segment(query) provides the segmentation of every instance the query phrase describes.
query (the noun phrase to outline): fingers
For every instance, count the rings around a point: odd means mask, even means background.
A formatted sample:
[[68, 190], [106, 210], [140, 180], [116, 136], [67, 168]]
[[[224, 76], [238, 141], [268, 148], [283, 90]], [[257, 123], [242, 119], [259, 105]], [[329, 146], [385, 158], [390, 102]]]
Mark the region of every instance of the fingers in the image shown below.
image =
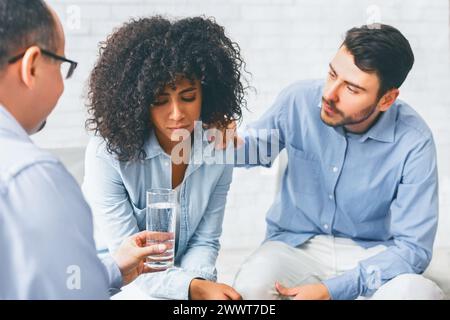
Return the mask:
[[243, 300], [242, 296], [237, 292], [233, 289], [231, 291], [227, 292], [228, 297], [232, 300]]
[[243, 300], [241, 295], [233, 288], [228, 286], [226, 286], [226, 289], [224, 293], [229, 299], [234, 300]]
[[131, 243], [133, 243], [138, 247], [144, 247], [148, 245], [149, 243], [152, 244], [152, 242], [165, 242], [165, 243], [169, 241], [174, 239], [174, 233], [154, 232], [146, 231], [142, 231], [130, 237]]
[[237, 134], [237, 126], [235, 121], [233, 121], [227, 128], [224, 135], [222, 143], [220, 146], [222, 149], [226, 149], [231, 143], [235, 149], [237, 145], [236, 141], [237, 142], [240, 139]]
[[219, 123], [214, 125], [210, 126], [209, 130], [208, 141], [210, 142], [214, 142], [214, 148], [217, 150], [223, 150], [227, 148], [230, 143], [234, 143], [236, 147], [236, 136], [237, 126], [236, 121], [231, 121], [226, 128], [222, 127]]
[[146, 231], [142, 231], [132, 236], [136, 243], [142, 243], [145, 245], [147, 241], [148, 240], [161, 241], [165, 241], [174, 239], [175, 237], [174, 233], [166, 232], [158, 232]]
[[275, 285], [276, 289], [280, 295], [287, 296], [295, 296], [298, 292], [299, 291], [298, 287], [291, 288], [287, 288], [283, 286], [278, 282], [276, 282]]
[[244, 145], [244, 141], [241, 137], [237, 136], [236, 136], [234, 141], [234, 145], [235, 149], [239, 149], [240, 148]]
[[232, 144], [235, 149], [240, 148], [244, 143], [243, 139], [238, 136], [228, 136], [224, 137], [223, 141], [220, 141], [216, 142], [215, 147], [216, 150], [222, 150], [227, 149], [230, 144]]
[[145, 247], [141, 247], [137, 248], [136, 252], [138, 257], [142, 259], [150, 255], [163, 254], [166, 250], [170, 249], [168, 244], [156, 244], [154, 245], [147, 246]]

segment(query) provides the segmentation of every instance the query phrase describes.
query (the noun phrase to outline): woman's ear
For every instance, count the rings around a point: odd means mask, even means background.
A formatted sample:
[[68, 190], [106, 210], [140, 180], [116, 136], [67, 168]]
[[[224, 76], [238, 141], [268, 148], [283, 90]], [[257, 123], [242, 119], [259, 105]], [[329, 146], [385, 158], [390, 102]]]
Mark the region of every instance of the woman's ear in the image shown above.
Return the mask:
[[383, 112], [388, 110], [392, 105], [395, 101], [399, 95], [399, 89], [395, 88], [393, 88], [386, 92], [380, 100], [379, 105], [379, 110]]
[[37, 62], [40, 56], [41, 56], [41, 52], [40, 48], [36, 46], [31, 46], [33, 47], [28, 48], [23, 57], [21, 66], [20, 71], [21, 80], [29, 89], [33, 89], [35, 85], [36, 80], [35, 76], [36, 74]]

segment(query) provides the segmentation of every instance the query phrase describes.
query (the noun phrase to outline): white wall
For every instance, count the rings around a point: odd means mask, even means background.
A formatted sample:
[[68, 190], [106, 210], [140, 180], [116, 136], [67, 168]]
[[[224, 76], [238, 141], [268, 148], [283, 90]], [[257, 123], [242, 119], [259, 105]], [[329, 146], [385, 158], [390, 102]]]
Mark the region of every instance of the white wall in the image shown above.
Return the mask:
[[[62, 17], [67, 33], [67, 57], [81, 62], [75, 78], [67, 82], [65, 96], [61, 99], [57, 110], [51, 117], [46, 131], [35, 137], [36, 142], [45, 147], [85, 146], [87, 139], [83, 126], [85, 115], [82, 95], [88, 74], [96, 58], [98, 42], [119, 25], [131, 17], [150, 15], [157, 13], [177, 17], [203, 14], [216, 17], [217, 21], [226, 27], [230, 36], [239, 43], [253, 77], [251, 83], [259, 93], [249, 95], [249, 105], [251, 112], [245, 112], [245, 123], [258, 118], [269, 107], [275, 96], [284, 86], [298, 79], [324, 77], [327, 65], [339, 45], [346, 30], [353, 26], [364, 24], [376, 20], [397, 26], [410, 41], [416, 56], [416, 63], [402, 90], [401, 98], [409, 102], [425, 119], [433, 130], [438, 148], [440, 179], [440, 210], [441, 218], [437, 244], [450, 245], [450, 128], [450, 124], [449, 15], [449, 0], [371, 0], [221, 0], [50, 0], [49, 2]], [[265, 227], [264, 216], [273, 199], [276, 179], [276, 168], [271, 170], [256, 169], [250, 170], [236, 170], [227, 208], [222, 241], [225, 247], [256, 246], [262, 239]], [[76, 20], [79, 12], [82, 21]]]

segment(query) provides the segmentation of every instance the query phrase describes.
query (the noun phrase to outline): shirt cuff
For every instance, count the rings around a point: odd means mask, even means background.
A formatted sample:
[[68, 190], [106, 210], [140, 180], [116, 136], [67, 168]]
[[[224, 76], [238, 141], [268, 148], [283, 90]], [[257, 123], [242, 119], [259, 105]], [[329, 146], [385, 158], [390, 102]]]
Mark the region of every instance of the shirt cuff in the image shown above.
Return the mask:
[[173, 274], [169, 281], [167, 285], [168, 292], [168, 296], [176, 300], [189, 300], [189, 294], [190, 284], [192, 280], [196, 277], [180, 269], [176, 274]]
[[332, 300], [354, 300], [360, 295], [359, 290], [359, 273], [358, 269], [354, 269], [334, 278], [328, 279], [322, 282], [328, 289]]
[[104, 265], [107, 272], [108, 282], [109, 287], [112, 289], [119, 289], [122, 287], [123, 283], [122, 275], [120, 270], [117, 264], [114, 260], [110, 255], [108, 255], [102, 258], [101, 257], [102, 262]]

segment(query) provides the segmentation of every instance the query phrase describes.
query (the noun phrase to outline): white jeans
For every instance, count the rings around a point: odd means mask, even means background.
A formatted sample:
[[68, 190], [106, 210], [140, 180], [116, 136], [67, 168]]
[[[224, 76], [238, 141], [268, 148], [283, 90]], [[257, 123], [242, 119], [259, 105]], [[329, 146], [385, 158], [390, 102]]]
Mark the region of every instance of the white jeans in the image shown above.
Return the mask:
[[[297, 248], [290, 246], [282, 242], [274, 241], [266, 242], [260, 247], [244, 262], [236, 276], [233, 287], [246, 299], [261, 299], [266, 300], [281, 299], [274, 287], [274, 283], [278, 281], [285, 286], [290, 287], [320, 282], [339, 275], [356, 267], [359, 261], [366, 259], [383, 251], [387, 248], [381, 245], [366, 249], [349, 239], [330, 236], [322, 235], [313, 238]], [[382, 285], [370, 299], [444, 299], [443, 291], [433, 282], [418, 274], [402, 274]]]

